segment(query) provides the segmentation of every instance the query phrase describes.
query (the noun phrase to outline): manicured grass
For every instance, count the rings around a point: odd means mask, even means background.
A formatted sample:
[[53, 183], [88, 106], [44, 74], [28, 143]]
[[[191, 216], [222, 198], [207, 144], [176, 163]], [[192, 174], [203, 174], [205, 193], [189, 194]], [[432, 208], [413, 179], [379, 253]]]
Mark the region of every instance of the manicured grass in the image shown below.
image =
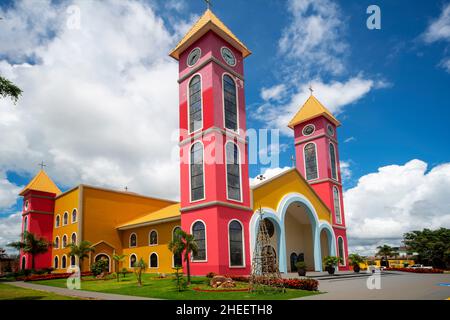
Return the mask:
[[76, 298], [63, 296], [52, 293], [41, 291], [35, 290], [16, 287], [5, 283], [0, 283], [0, 300], [79, 300]]
[[[82, 281], [81, 288], [83, 290], [126, 295], [165, 299], [176, 300], [284, 300], [318, 294], [318, 292], [314, 292], [302, 290], [287, 289], [285, 293], [261, 293], [239, 292], [222, 292], [218, 291], [210, 292], [199, 292], [192, 289], [197, 288], [205, 289], [208, 288], [207, 284], [209, 280], [205, 277], [192, 277], [192, 283], [190, 287], [184, 291], [178, 292], [175, 287], [175, 282], [171, 276], [164, 279], [159, 279], [154, 275], [145, 274], [143, 277], [143, 286], [138, 288], [136, 279], [133, 274], [128, 274], [124, 280], [122, 277], [119, 283], [116, 279], [108, 280]], [[66, 279], [57, 279], [55, 280], [37, 281], [32, 283], [60, 287], [66, 287]], [[238, 283], [239, 288], [246, 287], [247, 284], [242, 283]]]

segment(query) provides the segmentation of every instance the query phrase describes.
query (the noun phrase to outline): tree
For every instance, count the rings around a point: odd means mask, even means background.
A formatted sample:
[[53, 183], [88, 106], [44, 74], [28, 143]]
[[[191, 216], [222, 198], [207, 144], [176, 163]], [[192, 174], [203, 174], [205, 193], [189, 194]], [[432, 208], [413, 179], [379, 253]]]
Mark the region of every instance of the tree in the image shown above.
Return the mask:
[[36, 255], [46, 253], [52, 245], [46, 238], [39, 237], [32, 233], [25, 231], [22, 236], [22, 241], [14, 242], [7, 245], [10, 247], [12, 247], [18, 250], [22, 250], [23, 253], [31, 254], [32, 264], [32, 269], [35, 270], [35, 259]]
[[120, 255], [114, 254], [113, 256], [113, 260], [116, 262], [117, 266], [116, 271], [117, 269], [116, 275], [117, 273], [117, 281], [120, 281], [119, 272], [121, 262], [123, 262], [126, 256], [127, 255]]
[[387, 267], [389, 266], [388, 261], [388, 257], [391, 256], [397, 256], [398, 254], [398, 252], [392, 247], [388, 245], [382, 245], [384, 246], [379, 246], [377, 247], [378, 251], [376, 255], [384, 257], [387, 264], [388, 264]]
[[10, 81], [5, 78], [1, 76], [0, 77], [0, 96], [5, 97], [3, 98], [10, 97], [16, 103], [22, 93], [22, 90]]
[[193, 235], [187, 233], [180, 229], [176, 231], [173, 240], [169, 242], [168, 247], [171, 252], [175, 255], [184, 253], [184, 261], [186, 262], [187, 274], [188, 278], [187, 283], [189, 285], [191, 284], [190, 271], [190, 265], [189, 256], [191, 253], [195, 256], [198, 252], [198, 246]]
[[404, 234], [404, 243], [410, 251], [417, 252], [418, 254], [418, 259], [420, 263], [429, 264], [437, 268], [447, 268], [450, 264], [450, 229], [442, 228], [435, 230], [425, 229], [421, 231], [414, 231]]
[[138, 286], [142, 287], [142, 274], [145, 270], [147, 266], [143, 258], [139, 258], [141, 259], [133, 265], [134, 271], [135, 274], [138, 282]]
[[348, 258], [350, 261], [353, 267], [356, 272], [359, 272], [360, 269], [359, 264], [364, 262], [363, 256], [362, 258], [359, 254], [353, 253], [349, 255]]
[[8, 258], [8, 256], [5, 249], [4, 248], [0, 248], [0, 259], [4, 259]]
[[70, 249], [69, 256], [74, 256], [78, 257], [79, 263], [79, 267], [81, 273], [82, 270], [82, 264], [83, 260], [89, 257], [89, 253], [91, 252], [95, 252], [95, 250], [92, 246], [92, 244], [88, 241], [80, 241], [82, 242], [78, 245], [71, 243], [69, 246]]

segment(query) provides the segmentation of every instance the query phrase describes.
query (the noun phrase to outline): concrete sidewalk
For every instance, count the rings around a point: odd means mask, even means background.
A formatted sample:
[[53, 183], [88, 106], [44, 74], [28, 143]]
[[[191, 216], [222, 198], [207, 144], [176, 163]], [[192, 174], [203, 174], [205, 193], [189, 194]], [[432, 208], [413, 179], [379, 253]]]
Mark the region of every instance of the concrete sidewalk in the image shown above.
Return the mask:
[[75, 297], [83, 299], [106, 300], [160, 300], [155, 298], [149, 298], [133, 296], [126, 295], [112, 294], [98, 292], [78, 290], [72, 290], [65, 288], [54, 287], [52, 286], [40, 285], [27, 282], [8, 282], [8, 284], [18, 287], [35, 290], [50, 292], [65, 296]]

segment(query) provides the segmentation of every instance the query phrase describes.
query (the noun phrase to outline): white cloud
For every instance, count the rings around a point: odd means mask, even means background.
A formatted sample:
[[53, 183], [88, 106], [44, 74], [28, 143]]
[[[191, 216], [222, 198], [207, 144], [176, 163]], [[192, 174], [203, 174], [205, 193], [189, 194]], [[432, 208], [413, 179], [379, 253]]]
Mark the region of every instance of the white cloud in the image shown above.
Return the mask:
[[281, 84], [268, 88], [263, 88], [261, 91], [261, 95], [262, 99], [266, 101], [271, 100], [280, 100], [284, 98], [286, 94], [286, 85], [282, 84]]
[[351, 246], [356, 246], [362, 242], [368, 251], [371, 247], [373, 251], [377, 244], [388, 241], [399, 244], [405, 232], [427, 228], [433, 229], [441, 227], [450, 227], [450, 199], [448, 190], [450, 190], [450, 163], [441, 164], [427, 172], [427, 164], [419, 160], [412, 160], [404, 165], [391, 165], [379, 168], [377, 172], [368, 174], [360, 178], [356, 187], [346, 191], [344, 195], [348, 232]]
[[292, 20], [289, 26], [285, 29], [279, 42], [279, 47], [280, 53], [295, 61], [295, 64], [301, 68], [301, 72], [305, 71], [309, 72], [314, 68], [334, 74], [339, 74], [343, 72], [345, 68], [342, 58], [348, 46], [346, 42], [342, 39], [342, 34], [344, 26], [342, 22], [343, 18], [338, 5], [332, 1], [326, 0], [291, 0], [288, 4], [288, 8]]
[[[344, 107], [356, 102], [362, 98], [376, 86], [377, 82], [357, 76], [344, 82], [335, 81], [327, 83], [317, 80], [310, 82], [315, 91], [315, 95], [333, 114], [338, 115], [343, 111]], [[288, 123], [308, 98], [310, 96], [309, 85], [301, 85], [291, 97], [290, 101], [285, 104], [279, 104], [275, 105], [271, 103], [266, 103], [260, 106], [251, 116], [256, 119], [263, 121], [271, 128], [279, 128], [281, 132], [287, 135], [293, 135], [292, 130], [286, 127]]]
[[[427, 29], [422, 36], [423, 40], [427, 43], [432, 43], [440, 41], [450, 43], [450, 3], [444, 6], [440, 16], [436, 19], [430, 23]], [[444, 57], [440, 63], [440, 66], [450, 73], [450, 57], [446, 56], [448, 57]]]
[[250, 178], [250, 186], [253, 187], [259, 184], [260, 183], [265, 181], [288, 170], [292, 169], [291, 167], [287, 167], [279, 168], [281, 167], [277, 167], [275, 168], [267, 168], [262, 170], [261, 174], [262, 174], [264, 178], [263, 180], [259, 179], [258, 180], [259, 175], [254, 178]]
[[15, 249], [7, 247], [7, 244], [18, 240], [18, 238], [21, 232], [21, 213], [15, 213], [1, 219], [0, 228], [0, 248], [4, 248], [10, 253], [14, 253], [18, 252]]
[[348, 161], [340, 161], [340, 167], [341, 177], [344, 182], [350, 179], [352, 175], [352, 172], [350, 166], [350, 162]]
[[0, 171], [0, 209], [7, 209], [15, 205], [17, 198], [17, 194], [21, 191], [21, 187], [14, 184], [9, 181], [6, 176], [5, 172]]
[[354, 141], [356, 141], [356, 138], [352, 136], [344, 140], [344, 143], [348, 143]]

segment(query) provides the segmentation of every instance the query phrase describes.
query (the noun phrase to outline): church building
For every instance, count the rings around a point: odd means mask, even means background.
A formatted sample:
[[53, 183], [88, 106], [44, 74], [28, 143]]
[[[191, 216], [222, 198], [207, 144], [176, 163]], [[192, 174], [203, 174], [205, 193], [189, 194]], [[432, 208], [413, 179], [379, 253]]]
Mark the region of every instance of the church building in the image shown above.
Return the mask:
[[[109, 271], [114, 272], [124, 267], [131, 269], [134, 263], [142, 258], [146, 261], [148, 273], [171, 273], [175, 265], [186, 264], [179, 256], [174, 256], [167, 247], [178, 227], [195, 236], [199, 249], [191, 258], [190, 268], [193, 275], [204, 275], [208, 273], [246, 275], [251, 274], [251, 265], [259, 218], [264, 217], [272, 245], [263, 249], [275, 252], [281, 273], [295, 272], [296, 261], [305, 261], [308, 270], [322, 271], [324, 256], [339, 256], [343, 259], [338, 270], [348, 270], [348, 254], [337, 136], [338, 120], [312, 94], [287, 125], [293, 130], [296, 159], [296, 166], [251, 188], [249, 183], [248, 150], [246, 135], [246, 119], [244, 61], [252, 52], [208, 9], [169, 55], [179, 62], [180, 178], [180, 201], [176, 202], [130, 192], [113, 190], [82, 184], [63, 193], [44, 171], [40, 171], [20, 193], [23, 198], [22, 231], [28, 231], [46, 238], [54, 244], [49, 252], [35, 257], [35, 269], [53, 267], [55, 272], [65, 272], [69, 266], [79, 264], [75, 257], [69, 257], [69, 244], [88, 240], [96, 250], [83, 262], [82, 271], [88, 271], [91, 264], [100, 259], [109, 260]], [[21, 269], [29, 269], [32, 265], [31, 256], [20, 252]], [[116, 253], [127, 256], [122, 266], [117, 266], [112, 258]]]

